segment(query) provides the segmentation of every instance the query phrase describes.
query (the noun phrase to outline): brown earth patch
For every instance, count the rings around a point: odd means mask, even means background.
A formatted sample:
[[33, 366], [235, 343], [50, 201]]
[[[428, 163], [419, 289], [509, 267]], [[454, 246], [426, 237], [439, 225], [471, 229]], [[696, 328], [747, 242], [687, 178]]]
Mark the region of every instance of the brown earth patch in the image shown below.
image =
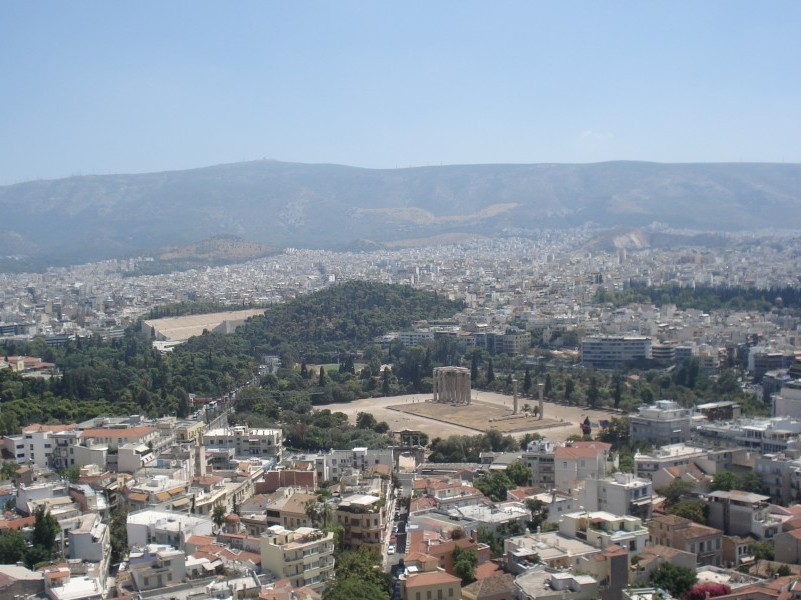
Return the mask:
[[496, 429], [504, 433], [523, 431], [529, 431], [564, 426], [564, 421], [547, 418], [541, 419], [523, 414], [517, 417], [512, 417], [512, 410], [496, 404], [474, 401], [467, 405], [457, 405], [425, 401], [419, 401], [402, 404], [387, 406], [388, 409], [402, 412], [482, 431]]

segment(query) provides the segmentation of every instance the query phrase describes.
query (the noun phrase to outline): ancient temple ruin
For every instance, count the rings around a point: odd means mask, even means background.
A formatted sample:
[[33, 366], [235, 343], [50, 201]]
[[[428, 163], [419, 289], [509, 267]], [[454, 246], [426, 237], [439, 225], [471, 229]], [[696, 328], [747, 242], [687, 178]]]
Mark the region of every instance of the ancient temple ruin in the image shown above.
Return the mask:
[[471, 384], [470, 369], [462, 367], [449, 366], [434, 368], [433, 375], [433, 401], [437, 402], [457, 404], [470, 404], [471, 398]]

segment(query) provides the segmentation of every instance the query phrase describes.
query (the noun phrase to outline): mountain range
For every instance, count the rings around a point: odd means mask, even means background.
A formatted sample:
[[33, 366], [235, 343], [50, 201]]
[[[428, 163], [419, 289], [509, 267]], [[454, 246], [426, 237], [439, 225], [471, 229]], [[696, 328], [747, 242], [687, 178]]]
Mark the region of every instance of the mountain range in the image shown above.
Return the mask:
[[473, 235], [524, 235], [542, 229], [570, 228], [590, 224], [597, 228], [642, 227], [657, 221], [670, 227], [706, 231], [739, 231], [766, 228], [801, 229], [801, 165], [760, 163], [672, 164], [637, 162], [613, 162], [590, 164], [455, 165], [398, 169], [368, 169], [326, 164], [302, 164], [263, 160], [180, 171], [125, 175], [81, 176], [55, 180], [41, 180], [0, 187], [0, 256], [59, 262], [74, 262], [140, 254], [150, 249], [196, 243], [213, 237], [241, 238], [274, 248], [292, 246], [337, 249], [404, 245], [415, 239], [455, 239]]

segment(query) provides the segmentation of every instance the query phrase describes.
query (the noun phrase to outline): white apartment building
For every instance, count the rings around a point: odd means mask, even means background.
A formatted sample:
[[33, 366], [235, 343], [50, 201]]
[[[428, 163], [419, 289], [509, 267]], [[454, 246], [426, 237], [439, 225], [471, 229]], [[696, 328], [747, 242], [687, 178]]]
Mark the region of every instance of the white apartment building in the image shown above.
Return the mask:
[[434, 332], [429, 330], [420, 330], [416, 331], [406, 331], [398, 332], [397, 339], [402, 342], [406, 346], [411, 346], [418, 345], [422, 342], [434, 340]]
[[690, 437], [691, 411], [682, 407], [673, 400], [659, 400], [654, 405], [639, 407], [637, 415], [630, 417], [630, 434], [632, 442], [644, 442], [656, 446], [667, 444], [675, 444], [687, 441]]
[[[365, 447], [357, 447], [350, 450], [332, 450], [323, 456], [324, 465], [322, 474], [324, 480], [337, 481], [344, 475], [354, 469], [362, 472], [378, 466], [383, 465], [391, 470], [394, 466], [394, 457], [392, 449], [369, 449]], [[318, 472], [318, 478], [322, 473]]]
[[256, 429], [243, 426], [214, 429], [204, 432], [202, 438], [204, 447], [212, 448], [235, 449], [235, 456], [255, 456], [272, 459], [276, 462], [280, 462], [282, 455], [283, 434], [281, 429]]
[[300, 527], [293, 531], [288, 530], [281, 526], [276, 525], [268, 528], [267, 532], [261, 537], [261, 563], [263, 569], [271, 572], [279, 579], [288, 579], [293, 587], [300, 588], [305, 586], [319, 592], [334, 574], [334, 534], [309, 527]]
[[631, 474], [618, 472], [609, 477], [598, 479], [588, 479], [584, 481], [584, 486], [579, 495], [579, 502], [588, 511], [604, 511], [614, 514], [635, 516], [645, 521], [651, 518], [652, 510], [652, 498], [653, 486], [650, 480], [637, 477]]
[[613, 545], [617, 545], [627, 549], [632, 556], [637, 554], [644, 549], [649, 537], [649, 531], [643, 524], [641, 518], [630, 516], [620, 516], [604, 511], [582, 511], [563, 515], [559, 525], [559, 532], [563, 535], [584, 541], [593, 546], [603, 549]]
[[126, 526], [129, 547], [144, 547], [152, 543], [163, 544], [182, 549], [186, 539], [194, 535], [211, 535], [213, 523], [209, 517], [179, 513], [168, 511], [146, 509], [128, 514]]
[[759, 452], [763, 454], [770, 454], [784, 452], [788, 450], [801, 450], [801, 420], [785, 417], [775, 417], [771, 418], [756, 418], [740, 419], [734, 422], [716, 423], [700, 423], [695, 429], [695, 434], [706, 443], [710, 443], [718, 447], [737, 447]]
[[639, 477], [646, 477], [650, 478], [651, 474], [663, 468], [683, 465], [687, 465], [698, 460], [705, 459], [708, 455], [708, 451], [704, 449], [683, 444], [673, 444], [659, 447], [650, 454], [646, 454], [637, 452], [634, 457], [635, 467], [635, 474]]
[[[50, 465], [55, 445], [53, 437], [56, 433], [73, 429], [76, 425], [49, 425], [33, 424], [22, 429], [21, 440], [15, 440], [15, 451], [16, 462], [20, 464], [34, 464], [40, 467], [44, 468]], [[20, 449], [20, 441], [22, 446]]]
[[584, 366], [601, 369], [616, 369], [637, 361], [648, 360], [652, 358], [651, 338], [646, 336], [589, 336], [581, 341], [581, 360]]
[[108, 525], [102, 523], [99, 515], [95, 513], [87, 513], [77, 518], [74, 527], [70, 527], [67, 531], [67, 535], [69, 543], [69, 558], [98, 563], [102, 566], [101, 571], [106, 573], [110, 549], [110, 534]]

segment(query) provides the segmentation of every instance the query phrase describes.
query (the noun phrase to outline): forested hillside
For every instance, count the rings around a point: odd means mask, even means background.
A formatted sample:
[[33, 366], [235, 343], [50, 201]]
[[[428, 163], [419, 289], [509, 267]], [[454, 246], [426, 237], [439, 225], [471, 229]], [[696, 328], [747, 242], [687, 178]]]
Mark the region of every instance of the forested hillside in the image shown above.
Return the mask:
[[[223, 394], [254, 377], [261, 355], [279, 351], [286, 362], [300, 354], [333, 360], [368, 343], [374, 337], [422, 318], [452, 316], [460, 306], [431, 294], [403, 286], [358, 282], [350, 282], [268, 309], [265, 317], [255, 318], [234, 335], [206, 334], [192, 338], [169, 354], [163, 356], [152, 348], [150, 341], [129, 330], [124, 338], [105, 342], [97, 338], [76, 340], [63, 347], [48, 347], [41, 338], [29, 343], [10, 343], [1, 350], [7, 355], [31, 355], [56, 364], [62, 376], [50, 380], [24, 378], [8, 369], [0, 370], [0, 434], [14, 433], [27, 424], [37, 422], [72, 422], [100, 415], [146, 414], [152, 416], [171, 414], [186, 415], [190, 411], [188, 395], [211, 396]], [[305, 400], [312, 393], [321, 401], [335, 397], [331, 389], [320, 385], [303, 393]], [[290, 373], [295, 365], [287, 362]]]
[[450, 301], [434, 293], [424, 293], [407, 286], [384, 284], [365, 281], [354, 281], [331, 287], [311, 295], [300, 297], [284, 304], [271, 307], [263, 317], [253, 317], [239, 332], [247, 340], [256, 356], [263, 354], [280, 354], [295, 360], [304, 360], [308, 362], [329, 362], [339, 354], [356, 351], [379, 336], [393, 330], [408, 328], [416, 321], [424, 319], [437, 319], [451, 317], [464, 307], [461, 303]]

